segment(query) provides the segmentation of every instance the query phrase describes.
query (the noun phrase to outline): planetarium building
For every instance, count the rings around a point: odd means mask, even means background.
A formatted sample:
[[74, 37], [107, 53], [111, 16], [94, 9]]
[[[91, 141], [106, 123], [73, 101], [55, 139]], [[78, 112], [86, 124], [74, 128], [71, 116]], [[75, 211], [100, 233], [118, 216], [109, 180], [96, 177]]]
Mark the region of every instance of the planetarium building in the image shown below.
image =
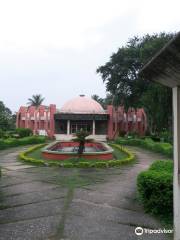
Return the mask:
[[17, 119], [16, 123], [17, 127], [30, 128], [32, 129], [34, 134], [45, 135], [56, 138], [58, 140], [67, 140], [71, 139], [78, 130], [83, 129], [90, 133], [89, 137], [101, 141], [106, 141], [106, 139], [113, 139], [123, 132], [130, 132], [135, 131], [141, 135], [143, 135], [146, 129], [146, 115], [143, 109], [136, 109], [130, 108], [126, 113], [123, 106], [116, 107], [116, 108], [111, 105], [108, 105], [106, 110], [96, 101], [91, 98], [89, 98], [84, 95], [81, 95], [68, 101], [59, 109], [56, 108], [56, 105], [52, 104], [48, 107], [42, 105], [37, 108], [33, 106], [27, 107], [21, 106], [17, 114]]
[[83, 129], [87, 131], [96, 138], [101, 138], [99, 139], [105, 140], [107, 135], [108, 121], [108, 115], [107, 113], [102, 107], [99, 103], [94, 100], [83, 95], [81, 95], [65, 103], [59, 112], [55, 113], [54, 117], [55, 123], [55, 135], [57, 139], [66, 138], [72, 138], [73, 133], [74, 134], [81, 129]]

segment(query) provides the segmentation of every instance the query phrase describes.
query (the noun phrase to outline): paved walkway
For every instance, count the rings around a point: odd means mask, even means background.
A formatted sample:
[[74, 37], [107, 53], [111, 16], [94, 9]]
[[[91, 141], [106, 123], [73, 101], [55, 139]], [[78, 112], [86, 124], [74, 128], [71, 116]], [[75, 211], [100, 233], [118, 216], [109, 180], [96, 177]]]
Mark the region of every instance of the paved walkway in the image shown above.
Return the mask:
[[147, 168], [152, 161], [164, 158], [159, 155], [135, 148], [131, 148], [138, 157], [138, 162], [135, 164], [115, 169], [66, 169], [47, 167], [41, 167], [23, 164], [17, 160], [17, 154], [26, 148], [13, 148], [15, 149], [0, 151], [0, 164], [3, 169], [3, 175], [0, 181], [0, 240], [30, 240], [47, 239], [52, 240], [56, 239], [77, 240], [108, 240], [155, 239], [164, 240], [170, 238], [161, 234], [152, 235], [147, 234], [137, 237], [134, 232], [135, 228], [139, 226], [152, 229], [156, 229], [162, 227], [158, 221], [149, 215], [144, 213], [143, 209], [138, 203], [136, 199], [136, 178], [138, 173]]

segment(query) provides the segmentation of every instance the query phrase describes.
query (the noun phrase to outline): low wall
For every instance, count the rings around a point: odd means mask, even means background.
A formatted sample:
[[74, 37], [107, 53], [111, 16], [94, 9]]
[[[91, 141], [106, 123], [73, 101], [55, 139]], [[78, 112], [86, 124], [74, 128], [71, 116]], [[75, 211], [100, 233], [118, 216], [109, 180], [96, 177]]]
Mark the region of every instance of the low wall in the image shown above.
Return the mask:
[[[49, 160], [66, 160], [70, 158], [76, 158], [78, 156], [76, 152], [76, 154], [70, 154], [64, 153], [60, 154], [43, 152], [42, 154], [44, 158], [48, 159]], [[112, 160], [113, 158], [113, 154], [111, 153], [106, 153], [94, 154], [90, 155], [90, 154], [83, 153], [82, 156], [82, 158], [89, 159], [90, 161], [90, 159], [107, 160]]]

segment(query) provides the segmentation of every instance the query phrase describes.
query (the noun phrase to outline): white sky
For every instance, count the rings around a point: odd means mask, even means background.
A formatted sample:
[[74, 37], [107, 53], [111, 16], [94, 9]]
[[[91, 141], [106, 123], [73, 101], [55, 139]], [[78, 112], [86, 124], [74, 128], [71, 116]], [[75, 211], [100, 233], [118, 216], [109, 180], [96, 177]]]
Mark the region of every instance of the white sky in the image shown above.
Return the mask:
[[142, 35], [146, 33], [151, 33], [163, 31], [170, 32], [179, 31], [180, 23], [180, 17], [179, 13], [180, 5], [180, 0], [153, 0], [149, 1], [137, 0], [43, 0], [0, 0], [0, 98], [11, 110], [16, 111], [20, 105], [25, 105], [28, 98], [35, 94], [41, 93], [46, 99], [45, 104], [55, 103], [59, 109], [65, 101], [71, 98], [83, 93], [90, 97], [93, 93], [105, 97], [105, 87], [101, 79], [96, 73], [96, 68], [108, 61], [112, 52], [116, 52], [118, 48], [125, 44], [127, 40], [135, 35]]

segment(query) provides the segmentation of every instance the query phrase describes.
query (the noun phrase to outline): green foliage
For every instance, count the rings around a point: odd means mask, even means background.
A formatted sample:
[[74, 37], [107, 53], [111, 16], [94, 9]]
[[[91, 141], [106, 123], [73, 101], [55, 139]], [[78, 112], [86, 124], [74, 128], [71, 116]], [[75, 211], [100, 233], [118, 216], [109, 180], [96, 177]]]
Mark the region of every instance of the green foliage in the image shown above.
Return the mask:
[[70, 168], [74, 167], [74, 164], [72, 163], [64, 163], [62, 166], [65, 168]]
[[139, 197], [147, 211], [156, 214], [167, 216], [172, 216], [173, 210], [173, 163], [171, 160], [165, 161], [160, 160], [155, 162], [154, 162], [149, 169], [149, 170], [141, 172], [138, 176], [137, 181], [137, 182]]
[[104, 108], [105, 108], [105, 104], [104, 99], [95, 94], [91, 96], [91, 98], [98, 102], [99, 104], [100, 102], [100, 105]]
[[108, 160], [108, 165], [109, 167], [113, 167], [117, 166], [117, 160], [110, 160], [109, 162]]
[[106, 85], [106, 89], [113, 97], [113, 105], [123, 104], [126, 108], [131, 107], [143, 107], [147, 113], [148, 119], [148, 124], [151, 133], [156, 132], [161, 132], [163, 128], [169, 129], [171, 124], [172, 116], [172, 94], [171, 89], [149, 81], [148, 79], [144, 79], [139, 74], [140, 69], [142, 69], [143, 65], [149, 61], [175, 34], [159, 33], [161, 34], [146, 35], [142, 37], [134, 37], [129, 40], [126, 45], [118, 49], [117, 53], [113, 53], [108, 62], [104, 65], [99, 67], [97, 71], [101, 76]]
[[0, 139], [3, 138], [4, 138], [5, 134], [5, 133], [1, 128], [0, 131]]
[[91, 134], [83, 129], [80, 129], [80, 131], [76, 132], [75, 136], [77, 137], [72, 140], [75, 141], [79, 143], [78, 150], [78, 155], [82, 155], [84, 151], [86, 141], [87, 142], [93, 141], [89, 139], [87, 139], [85, 138]]
[[6, 149], [7, 148], [21, 146], [31, 144], [44, 143], [46, 140], [46, 138], [41, 136], [32, 136], [28, 137], [25, 137], [20, 139], [12, 138], [7, 139], [3, 140], [0, 139], [0, 150]]
[[82, 168], [88, 168], [92, 166], [93, 165], [89, 162], [87, 162], [83, 161], [85, 162], [80, 162], [76, 164], [77, 167]]
[[80, 161], [75, 161], [71, 160], [71, 162], [65, 161], [67, 160], [61, 161], [49, 160], [41, 159], [39, 154], [37, 154], [37, 157], [31, 157], [30, 154], [38, 149], [39, 149], [46, 145], [44, 144], [40, 144], [30, 148], [26, 151], [21, 153], [20, 154], [19, 156], [21, 160], [31, 163], [37, 164], [41, 164], [49, 166], [56, 166], [68, 168], [72, 167], [83, 168], [96, 167], [94, 168], [114, 167], [116, 166], [117, 167], [123, 164], [126, 164], [132, 162], [135, 158], [134, 154], [125, 148], [115, 144], [111, 144], [112, 147], [119, 149], [119, 151], [121, 151], [125, 154], [126, 154], [122, 159], [114, 160], [105, 160], [107, 161], [99, 160], [92, 160], [88, 161], [87, 159], [82, 159], [81, 157]]
[[14, 129], [15, 127], [15, 119], [13, 114], [12, 116], [12, 113], [10, 109], [6, 107], [2, 101], [0, 101], [0, 130], [6, 131], [7, 130]]
[[160, 160], [156, 160], [156, 161], [152, 163], [149, 169], [149, 170], [153, 170], [162, 172], [166, 172], [173, 173], [173, 164], [172, 160], [164, 161]]
[[108, 167], [108, 163], [103, 161], [98, 161], [100, 162], [96, 162], [95, 165], [96, 168], [104, 168]]
[[100, 103], [103, 108], [106, 109], [108, 105], [111, 105], [113, 101], [113, 95], [108, 93], [107, 93], [105, 98], [102, 98], [95, 94], [91, 96], [91, 98], [98, 102], [99, 103]]
[[35, 94], [37, 95], [33, 95], [31, 99], [30, 97], [28, 100], [28, 102], [29, 100], [28, 105], [37, 107], [41, 105], [45, 98], [43, 98], [41, 94]]
[[169, 143], [158, 142], [154, 142], [152, 139], [148, 138], [144, 139], [136, 138], [127, 139], [129, 138], [117, 138], [115, 142], [119, 144], [125, 145], [136, 146], [142, 147], [148, 150], [166, 155], [166, 156], [171, 157], [173, 156], [173, 148], [171, 144]]
[[16, 132], [19, 136], [20, 137], [22, 138], [25, 137], [31, 136], [33, 133], [31, 129], [27, 128], [18, 128], [17, 127]]
[[166, 142], [171, 143], [173, 142], [173, 138], [172, 133], [168, 131], [165, 129], [162, 130], [164, 131], [160, 132], [160, 136], [159, 134], [161, 141], [162, 141]]
[[36, 145], [32, 147], [31, 147], [27, 150], [26, 151], [19, 154], [19, 158], [24, 161], [31, 164], [44, 165], [45, 165], [44, 161], [41, 159], [37, 159], [29, 157], [28, 154], [39, 148], [41, 148], [47, 144], [39, 144], [37, 145]]

